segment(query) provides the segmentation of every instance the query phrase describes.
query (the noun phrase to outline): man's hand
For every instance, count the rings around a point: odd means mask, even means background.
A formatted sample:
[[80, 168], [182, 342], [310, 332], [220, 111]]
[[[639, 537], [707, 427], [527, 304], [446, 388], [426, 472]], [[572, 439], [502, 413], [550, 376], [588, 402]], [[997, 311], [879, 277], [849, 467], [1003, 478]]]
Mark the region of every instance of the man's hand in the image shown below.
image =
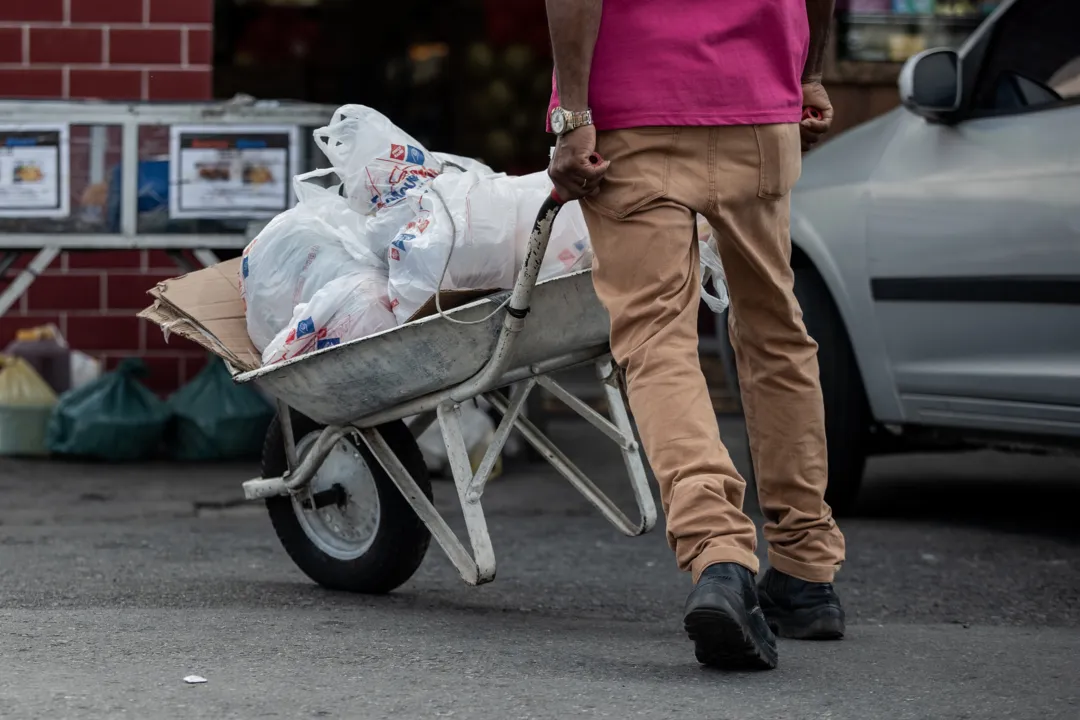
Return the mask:
[[598, 192], [609, 163], [600, 159], [595, 153], [596, 131], [594, 126], [586, 125], [575, 129], [559, 137], [548, 171], [559, 197], [566, 203]]
[[820, 115], [821, 119], [805, 118], [800, 123], [801, 146], [804, 153], [814, 147], [830, 129], [834, 114], [833, 108], [826, 91], [820, 82], [815, 81], [802, 84], [803, 100], [803, 108], [814, 108]]

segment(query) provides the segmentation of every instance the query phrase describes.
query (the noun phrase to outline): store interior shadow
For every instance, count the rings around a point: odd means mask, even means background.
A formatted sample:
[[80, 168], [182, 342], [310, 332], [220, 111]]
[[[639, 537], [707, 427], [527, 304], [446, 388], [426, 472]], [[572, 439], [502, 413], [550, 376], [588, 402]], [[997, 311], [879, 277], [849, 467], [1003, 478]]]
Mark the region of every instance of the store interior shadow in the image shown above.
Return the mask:
[[[994, 531], [1039, 534], [1080, 542], [1080, 525], [1076, 517], [1076, 509], [1080, 504], [1080, 471], [1075, 460], [1059, 459], [1061, 472], [1046, 472], [1045, 465], [1035, 472], [1023, 473], [1022, 466], [1013, 472], [990, 471], [981, 476], [976, 472], [952, 473], [945, 467], [940, 471], [869, 473], [853, 516], [858, 518], [912, 520], [976, 526]], [[975, 453], [951, 457], [952, 463], [967, 457], [972, 459], [973, 468], [984, 466], [991, 468], [996, 456], [991, 453]], [[1032, 458], [1031, 463], [1049, 463], [1054, 459]]]

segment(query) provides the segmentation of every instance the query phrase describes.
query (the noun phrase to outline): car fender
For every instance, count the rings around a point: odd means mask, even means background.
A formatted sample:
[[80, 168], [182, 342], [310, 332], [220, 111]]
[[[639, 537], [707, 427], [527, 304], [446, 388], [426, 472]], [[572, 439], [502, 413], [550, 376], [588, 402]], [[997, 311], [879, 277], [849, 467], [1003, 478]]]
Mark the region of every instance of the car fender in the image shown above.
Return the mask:
[[[830, 235], [831, 242], [826, 243], [822, 236], [831, 228], [816, 228], [803, 213], [793, 206], [791, 220], [792, 245], [796, 251], [793, 255], [793, 267], [799, 262], [798, 253], [802, 254], [821, 276], [832, 297], [850, 340], [863, 382], [872, 416], [879, 422], [902, 422], [903, 413], [885, 344], [875, 315], [867, 269], [865, 232], [852, 231], [854, 227], [865, 229], [865, 219], [847, 209], [841, 213], [819, 213], [821, 218], [853, 218], [847, 229], [835, 228], [838, 234]], [[827, 197], [807, 198], [812, 203], [827, 202]], [[866, 205], [856, 202], [856, 207]]]

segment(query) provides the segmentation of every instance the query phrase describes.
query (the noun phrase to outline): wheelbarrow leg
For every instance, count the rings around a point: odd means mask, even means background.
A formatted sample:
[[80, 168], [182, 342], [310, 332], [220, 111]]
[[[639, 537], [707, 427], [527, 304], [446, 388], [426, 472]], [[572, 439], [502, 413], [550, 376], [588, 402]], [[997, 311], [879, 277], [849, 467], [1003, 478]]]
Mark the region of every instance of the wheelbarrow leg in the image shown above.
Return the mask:
[[630, 418], [622, 388], [618, 368], [609, 358], [597, 364], [598, 375], [602, 383], [611, 420], [624, 440], [631, 441], [619, 444], [630, 479], [633, 493], [642, 517], [642, 533], [650, 531], [655, 524], [657, 514], [652, 492], [644, 465], [640, 448]]
[[[629, 474], [640, 516], [637, 522], [630, 520], [616, 504], [527, 418], [517, 417], [515, 422], [519, 431], [537, 451], [622, 533], [631, 536], [643, 535], [654, 527], [657, 516], [656, 507], [624, 400], [610, 358], [605, 358], [596, 365], [603, 384], [611, 418], [610, 422], [547, 375], [537, 377], [537, 383], [614, 441], [620, 448]], [[495, 392], [486, 395], [490, 403], [505, 413], [509, 409], [506, 401]]]
[[[472, 511], [462, 502], [463, 510], [474, 549], [478, 554], [475, 561], [430, 500], [426, 497], [409, 472], [376, 428], [361, 428], [359, 431], [368, 448], [441, 547], [467, 584], [477, 585], [489, 582], [494, 578], [495, 562], [481, 508], [477, 502]], [[482, 537], [479, 542], [473, 535], [476, 529], [482, 530]], [[455, 468], [455, 483], [460, 487], [457, 470]], [[457, 426], [457, 437], [461, 439], [460, 422]], [[476, 524], [475, 516], [479, 516], [480, 526]], [[444, 438], [447, 432], [445, 423], [443, 427]]]
[[276, 400], [276, 404], [277, 408], [278, 420], [281, 426], [282, 436], [285, 446], [285, 454], [289, 472], [295, 472], [299, 464], [297, 456], [293, 427], [291, 416], [291, 412], [287, 404], [280, 400]]
[[[489, 582], [495, 578], [496, 565], [494, 554], [480, 498], [480, 493], [470, 492], [474, 477], [466, 443], [461, 428], [461, 409], [458, 403], [445, 403], [438, 407], [438, 418], [442, 431], [449, 464], [451, 468], [474, 556], [478, 584]], [[485, 472], [489, 475], [494, 466], [482, 461], [478, 474]], [[492, 453], [490, 448], [485, 458]]]

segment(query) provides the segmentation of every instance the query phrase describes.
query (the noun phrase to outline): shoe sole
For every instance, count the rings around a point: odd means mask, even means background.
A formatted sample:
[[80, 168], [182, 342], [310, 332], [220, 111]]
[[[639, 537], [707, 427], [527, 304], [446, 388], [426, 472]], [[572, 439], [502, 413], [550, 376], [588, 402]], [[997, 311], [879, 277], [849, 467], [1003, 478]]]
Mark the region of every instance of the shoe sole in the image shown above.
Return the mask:
[[830, 641], [842, 639], [845, 633], [845, 621], [840, 610], [831, 606], [812, 610], [797, 611], [790, 613], [782, 613], [771, 612], [766, 614], [766, 619], [771, 630], [778, 636], [790, 639], [822, 641]]
[[699, 662], [708, 666], [726, 670], [763, 670], [774, 669], [778, 663], [778, 653], [776, 647], [764, 642], [757, 638], [732, 615], [721, 610], [712, 608], [698, 608], [687, 614], [684, 620], [685, 630], [695, 646], [695, 655]]

